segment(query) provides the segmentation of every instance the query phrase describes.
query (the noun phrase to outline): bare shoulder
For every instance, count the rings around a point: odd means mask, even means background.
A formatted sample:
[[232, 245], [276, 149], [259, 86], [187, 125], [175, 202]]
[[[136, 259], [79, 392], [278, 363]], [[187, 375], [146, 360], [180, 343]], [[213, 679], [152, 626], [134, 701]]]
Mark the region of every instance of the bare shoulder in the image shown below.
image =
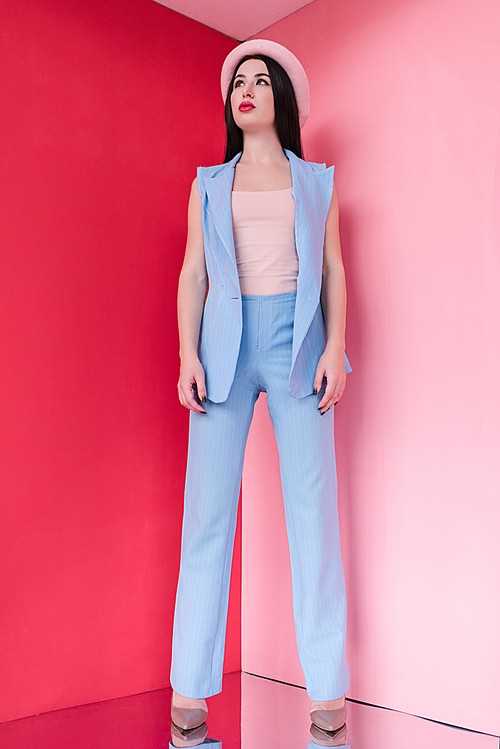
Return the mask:
[[195, 176], [192, 182], [191, 187], [191, 196], [195, 195], [193, 194], [198, 194], [199, 196], [198, 185], [198, 181], [196, 176]]
[[192, 182], [188, 206], [188, 245], [193, 239], [199, 244], [202, 240], [202, 203], [199, 191], [197, 185], [197, 178], [195, 177]]
[[189, 205], [190, 209], [197, 207], [201, 207], [201, 200], [197, 182], [197, 177], [195, 177], [192, 182], [191, 187], [189, 201]]
[[335, 182], [334, 180], [332, 195], [328, 212], [327, 219], [327, 223], [338, 221], [339, 212], [338, 199]]

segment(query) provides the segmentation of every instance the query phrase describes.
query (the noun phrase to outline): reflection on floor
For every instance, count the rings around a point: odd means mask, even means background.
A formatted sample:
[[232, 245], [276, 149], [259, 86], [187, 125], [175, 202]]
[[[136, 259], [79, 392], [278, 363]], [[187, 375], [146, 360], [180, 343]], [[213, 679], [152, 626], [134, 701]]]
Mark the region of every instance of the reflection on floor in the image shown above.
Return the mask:
[[[0, 749], [168, 749], [170, 741], [170, 688], [144, 694], [42, 714], [0, 725]], [[245, 674], [233, 673], [225, 676], [223, 692], [208, 700], [209, 749], [315, 749], [309, 733], [310, 722], [308, 712], [310, 702], [304, 689]], [[462, 730], [394, 711], [348, 701], [348, 741], [351, 749], [499, 749], [498, 737]]]
[[[365, 705], [347, 700], [347, 719], [348, 723], [347, 740], [351, 749], [499, 749], [499, 738], [447, 726], [400, 712]], [[310, 701], [304, 689], [248, 675], [242, 673], [242, 749], [272, 748], [281, 749], [312, 749], [315, 745], [310, 742], [308, 713]], [[216, 736], [210, 731], [209, 736]]]

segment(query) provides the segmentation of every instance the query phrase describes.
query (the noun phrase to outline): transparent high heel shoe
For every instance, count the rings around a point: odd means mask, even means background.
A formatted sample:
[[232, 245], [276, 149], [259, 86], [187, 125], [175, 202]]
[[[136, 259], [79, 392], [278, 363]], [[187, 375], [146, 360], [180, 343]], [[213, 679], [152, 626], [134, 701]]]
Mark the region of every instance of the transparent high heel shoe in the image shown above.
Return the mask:
[[174, 706], [172, 693], [171, 708], [171, 714], [172, 722], [171, 727], [172, 743], [174, 747], [193, 747], [202, 744], [207, 736], [208, 728], [206, 721], [209, 711], [202, 708], [182, 708]]
[[333, 747], [340, 746], [344, 746], [347, 742], [347, 707], [345, 703], [342, 707], [332, 710], [312, 710], [310, 713], [312, 723], [310, 730], [311, 737], [315, 743], [321, 746], [329, 746]]

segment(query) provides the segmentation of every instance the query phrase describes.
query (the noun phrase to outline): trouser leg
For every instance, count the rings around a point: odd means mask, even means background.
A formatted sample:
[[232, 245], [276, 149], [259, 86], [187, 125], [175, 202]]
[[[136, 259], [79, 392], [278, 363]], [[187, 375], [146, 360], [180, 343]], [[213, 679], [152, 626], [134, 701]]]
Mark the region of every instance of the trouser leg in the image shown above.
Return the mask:
[[267, 401], [279, 451], [285, 514], [290, 553], [293, 591], [293, 605], [298, 651], [309, 697], [313, 700], [333, 700], [345, 694], [349, 685], [349, 671], [346, 659], [346, 594], [341, 553], [337, 505], [337, 484], [334, 441], [334, 408], [322, 416], [317, 408], [323, 392], [300, 399], [294, 399], [288, 394], [293, 328], [294, 304], [283, 299], [268, 299], [262, 307], [260, 336], [261, 348], [259, 363], [261, 380], [267, 392]]
[[240, 376], [233, 384], [228, 400], [223, 403], [206, 402], [207, 415], [190, 412], [190, 431], [182, 532], [181, 559], [175, 610], [172, 649], [171, 684], [177, 693], [190, 698], [205, 698], [221, 691], [230, 578], [244, 450], [254, 406], [259, 393]]
[[334, 444], [334, 408], [321, 417], [317, 407], [321, 395], [295, 400], [286, 393], [268, 392], [268, 403], [278, 445], [287, 531], [290, 551], [293, 593], [293, 607], [298, 651], [309, 697], [313, 700], [333, 700], [345, 694], [349, 685], [349, 670], [346, 660], [346, 594], [341, 553], [337, 505], [337, 489]]

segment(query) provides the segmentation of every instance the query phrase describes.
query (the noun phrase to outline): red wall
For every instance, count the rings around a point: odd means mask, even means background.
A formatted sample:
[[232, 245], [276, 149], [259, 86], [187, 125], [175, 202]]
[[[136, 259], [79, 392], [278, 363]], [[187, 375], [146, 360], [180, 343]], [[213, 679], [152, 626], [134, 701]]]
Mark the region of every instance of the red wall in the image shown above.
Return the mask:
[[[174, 300], [185, 238], [187, 197], [196, 165], [220, 162], [223, 148], [223, 121], [218, 79], [221, 62], [235, 41], [152, 2], [141, 0], [3, 0], [0, 8], [2, 173], [5, 187], [1, 204], [0, 306], [2, 366], [0, 371], [1, 473], [1, 650], [2, 698], [0, 720], [168, 686], [172, 619], [179, 556], [188, 415], [177, 402], [178, 346]], [[236, 552], [226, 658], [226, 671], [239, 669], [239, 556]]]

